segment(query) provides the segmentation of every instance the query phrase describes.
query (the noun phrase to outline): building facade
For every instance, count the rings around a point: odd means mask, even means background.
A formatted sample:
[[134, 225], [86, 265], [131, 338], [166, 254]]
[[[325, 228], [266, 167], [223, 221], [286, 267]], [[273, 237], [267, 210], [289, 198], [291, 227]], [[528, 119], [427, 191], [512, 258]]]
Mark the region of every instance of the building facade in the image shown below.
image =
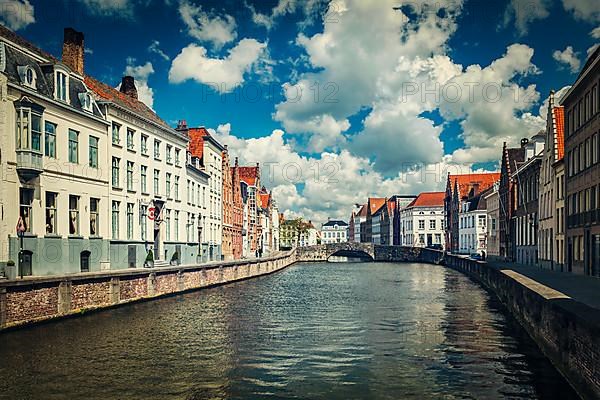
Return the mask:
[[322, 244], [341, 243], [348, 241], [347, 235], [348, 229], [348, 225], [345, 221], [329, 219], [326, 223], [322, 224], [321, 232], [320, 235]]
[[557, 166], [564, 158], [564, 108], [555, 105], [554, 90], [549, 95], [549, 103], [547, 112], [546, 145], [542, 156], [540, 172], [540, 183], [539, 208], [538, 212], [539, 218], [539, 230], [538, 234], [539, 240], [538, 248], [539, 260], [539, 265], [543, 268], [562, 271], [564, 259], [564, 232], [562, 232], [564, 225], [564, 175]]
[[445, 219], [444, 212], [444, 204], [445, 192], [427, 192], [420, 194], [406, 207], [401, 212], [402, 245], [414, 247], [430, 247], [434, 245], [444, 247], [444, 223]]
[[488, 232], [487, 228], [488, 220], [488, 215], [486, 197], [491, 191], [492, 187], [481, 193], [477, 194], [472, 191], [470, 196], [465, 200], [461, 202], [460, 209], [458, 217], [459, 221], [459, 253], [464, 254], [478, 254], [487, 258], [488, 251], [487, 246]]
[[486, 203], [487, 213], [487, 258], [491, 260], [498, 260], [500, 253], [499, 220], [500, 216], [499, 184], [499, 181], [493, 185], [491, 189], [484, 197]]
[[599, 160], [600, 146], [599, 132], [600, 128], [599, 106], [600, 88], [600, 49], [596, 49], [588, 59], [574, 84], [565, 95], [562, 100], [565, 116], [565, 141], [566, 207], [567, 211], [566, 236], [567, 249], [566, 256], [566, 269], [570, 272], [600, 277], [600, 164]]
[[513, 224], [515, 228], [514, 242], [513, 246], [516, 253], [515, 261], [520, 264], [531, 265], [538, 265], [538, 236], [539, 220], [538, 216], [539, 206], [539, 191], [541, 163], [544, 149], [545, 132], [541, 132], [528, 141], [525, 146], [525, 162], [519, 165], [513, 176], [515, 187], [516, 203], [516, 207], [513, 218]]
[[515, 261], [516, 257], [516, 252], [514, 245], [515, 227], [513, 223], [513, 215], [516, 208], [516, 188], [514, 184], [513, 175], [517, 169], [519, 164], [523, 162], [525, 158], [525, 146], [528, 140], [524, 139], [521, 143], [521, 147], [517, 148], [508, 148], [504, 142], [502, 153], [501, 162], [500, 183], [498, 191], [499, 199], [499, 212], [500, 216], [499, 221], [499, 259], [505, 261]]
[[[106, 167], [109, 162], [107, 131], [108, 124], [102, 110], [83, 78], [83, 34], [65, 28], [62, 61], [35, 47], [0, 25], [0, 123], [3, 132], [0, 136], [0, 168], [2, 172], [0, 188], [0, 201], [3, 211], [0, 217], [0, 268], [4, 269], [10, 259], [17, 265], [16, 271], [8, 271], [8, 275], [44, 275], [104, 270], [110, 267], [109, 244], [110, 231], [108, 185], [110, 174]], [[22, 239], [17, 234], [17, 228], [22, 232]]]
[[246, 232], [247, 248], [247, 253], [251, 256], [256, 256], [258, 251], [262, 234], [259, 216], [259, 192], [261, 188], [260, 183], [260, 168], [258, 164], [255, 166], [242, 166], [238, 167], [238, 171], [242, 185], [242, 190], [247, 206], [247, 228]]

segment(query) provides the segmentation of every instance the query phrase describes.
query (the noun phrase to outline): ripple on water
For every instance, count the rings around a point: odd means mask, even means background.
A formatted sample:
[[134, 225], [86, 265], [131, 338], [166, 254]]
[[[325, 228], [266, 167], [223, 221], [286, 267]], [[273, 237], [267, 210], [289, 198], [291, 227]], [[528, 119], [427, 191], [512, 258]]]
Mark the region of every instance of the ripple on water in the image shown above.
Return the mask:
[[213, 399], [523, 399], [575, 399], [575, 395], [516, 323], [489, 294], [458, 273], [437, 266], [410, 264], [369, 264], [337, 263], [294, 266], [272, 276], [213, 289], [131, 306], [3, 335], [0, 345], [0, 398], [47, 399], [81, 398], [92, 399], [204, 400]]

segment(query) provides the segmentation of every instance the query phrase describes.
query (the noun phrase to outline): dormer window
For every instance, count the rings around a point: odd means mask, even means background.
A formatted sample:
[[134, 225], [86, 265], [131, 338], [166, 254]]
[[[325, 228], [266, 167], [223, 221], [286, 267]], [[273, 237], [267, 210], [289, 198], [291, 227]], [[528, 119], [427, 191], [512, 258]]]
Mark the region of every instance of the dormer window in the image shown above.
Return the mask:
[[30, 66], [19, 66], [18, 69], [19, 76], [22, 84], [30, 88], [35, 89], [37, 88], [37, 75], [34, 69]]
[[61, 71], [57, 71], [55, 75], [55, 93], [56, 99], [66, 102], [68, 102], [68, 81], [67, 74]]
[[79, 93], [79, 98], [82, 109], [89, 112], [93, 112], [93, 100], [92, 95], [88, 92], [84, 93]]

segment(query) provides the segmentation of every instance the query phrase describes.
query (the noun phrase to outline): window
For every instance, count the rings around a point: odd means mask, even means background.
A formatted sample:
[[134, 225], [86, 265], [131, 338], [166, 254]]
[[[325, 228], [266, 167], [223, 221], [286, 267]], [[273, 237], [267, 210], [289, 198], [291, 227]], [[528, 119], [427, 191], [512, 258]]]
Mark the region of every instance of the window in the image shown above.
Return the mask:
[[69, 162], [74, 163], [78, 163], [78, 137], [79, 133], [78, 132], [71, 129], [69, 129]]
[[486, 216], [481, 215], [479, 216], [478, 217], [478, 226], [483, 227], [487, 226], [486, 225]]
[[178, 241], [179, 239], [179, 211], [175, 210], [177, 211], [174, 211], [174, 218], [175, 236], [175, 241]]
[[17, 149], [28, 149], [39, 151], [41, 151], [41, 137], [42, 121], [41, 112], [36, 112], [28, 108], [16, 108], [16, 127], [17, 131], [16, 133]]
[[423, 219], [419, 220], [418, 221], [418, 229], [420, 230], [424, 230], [425, 228], [425, 220], [421, 220]]
[[118, 124], [113, 122], [112, 125], [112, 143], [118, 145], [120, 145], [120, 130], [121, 126]]
[[425, 242], [425, 235], [423, 234], [419, 234], [419, 242], [420, 244], [424, 244]]
[[180, 149], [175, 148], [175, 166], [180, 166]]
[[32, 208], [33, 194], [34, 194], [32, 189], [20, 189], [20, 216], [23, 222], [25, 228], [25, 232], [32, 232], [32, 226], [31, 228], [32, 218]]
[[171, 211], [169, 210], [165, 210], [165, 214], [166, 234], [166, 240], [169, 241], [171, 240], [171, 217], [170, 219]]
[[57, 194], [50, 192], [46, 192], [45, 199], [46, 203], [45, 208], [46, 206], [46, 234], [57, 234], [57, 228], [56, 223], [57, 221], [56, 217], [57, 211], [56, 207], [57, 205]]
[[56, 158], [56, 125], [50, 122], [46, 121], [45, 124], [45, 155], [52, 158]]
[[80, 200], [79, 196], [71, 195], [69, 197], [69, 235], [80, 235], [79, 224], [79, 200]]
[[130, 161], [127, 161], [127, 190], [130, 191], [134, 191], [134, 180], [133, 176], [134, 172], [134, 163]]
[[118, 240], [119, 236], [119, 212], [120, 202], [116, 201], [112, 201], [112, 239]]
[[143, 205], [142, 205], [140, 209], [140, 214], [141, 238], [144, 242], [145, 241], [147, 236], [147, 223], [148, 207]]
[[167, 145], [166, 148], [166, 161], [168, 164], [172, 164], [172, 147], [171, 145]]
[[166, 194], [167, 198], [170, 198], [171, 196], [171, 187], [170, 189], [171, 183], [171, 175], [170, 173], [166, 173]]
[[428, 221], [430, 222], [430, 228], [431, 230], [435, 230], [436, 228], [436, 222], [437, 221], [433, 220]]
[[148, 136], [144, 135], [141, 135], [140, 149], [142, 154], [145, 155], [147, 155], [147, 150], [148, 152], [147, 146]]
[[20, 79], [21, 83], [30, 88], [36, 89], [37, 81], [37, 75], [34, 69], [30, 66], [18, 66], [17, 69]]
[[79, 93], [79, 99], [82, 109], [86, 111], [91, 112], [93, 111], [93, 101], [92, 97], [90, 93]]
[[120, 180], [119, 173], [119, 169], [120, 159], [116, 157], [112, 157], [112, 186], [115, 188], [119, 188]]
[[130, 150], [134, 150], [134, 137], [135, 131], [131, 129], [127, 129], [127, 149]]
[[175, 183], [174, 188], [175, 196], [175, 200], [179, 201], [179, 176], [175, 176]]
[[132, 203], [127, 203], [127, 239], [130, 240], [133, 238], [133, 227], [134, 221], [133, 223], [134, 215], [134, 204]]
[[159, 191], [160, 183], [160, 171], [156, 169], [155, 168], [153, 177], [154, 179], [154, 194], [156, 195], [160, 195], [160, 189]]
[[160, 160], [160, 141], [156, 139], [154, 141], [154, 157], [156, 160]]
[[61, 72], [56, 72], [56, 98], [59, 100], [67, 102], [68, 100], [68, 85], [67, 76], [65, 73]]
[[92, 198], [90, 200], [90, 236], [99, 236], [99, 203], [100, 199]]
[[147, 193], [147, 167], [142, 165], [141, 168], [141, 192], [143, 193]]
[[99, 140], [97, 137], [91, 136], [89, 138], [89, 166], [93, 168], [98, 168], [98, 144]]

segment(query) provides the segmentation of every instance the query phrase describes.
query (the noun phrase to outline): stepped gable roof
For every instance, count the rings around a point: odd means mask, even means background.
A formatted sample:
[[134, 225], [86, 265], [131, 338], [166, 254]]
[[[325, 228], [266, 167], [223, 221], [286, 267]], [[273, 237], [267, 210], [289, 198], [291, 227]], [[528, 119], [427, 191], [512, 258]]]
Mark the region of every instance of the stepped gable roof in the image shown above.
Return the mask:
[[500, 172], [495, 172], [493, 173], [463, 174], [459, 175], [452, 175], [449, 177], [454, 187], [456, 187], [458, 191], [458, 198], [463, 197], [468, 195], [472, 188], [478, 185], [479, 191], [483, 191], [490, 187], [500, 179]]
[[111, 102], [158, 125], [163, 128], [170, 130], [174, 130], [151, 109], [147, 105], [140, 101], [135, 99], [128, 95], [96, 79], [86, 75], [84, 79], [85, 84], [91, 91], [95, 93], [97, 100]]
[[416, 199], [411, 202], [408, 207], [443, 207], [444, 205], [445, 192], [425, 192], [418, 195]]
[[564, 122], [565, 124], [564, 115], [564, 107], [560, 106], [560, 107], [553, 107], [554, 121], [555, 121], [554, 126], [554, 132], [556, 136], [557, 144], [556, 142], [557, 147], [558, 157], [557, 161], [563, 160], [564, 156]]
[[372, 215], [374, 214], [381, 209], [386, 202], [386, 198], [369, 198], [368, 201], [368, 209]]
[[239, 172], [240, 180], [244, 182], [250, 186], [256, 186], [258, 181], [260, 172], [259, 171], [259, 166], [245, 167], [239, 167]]

